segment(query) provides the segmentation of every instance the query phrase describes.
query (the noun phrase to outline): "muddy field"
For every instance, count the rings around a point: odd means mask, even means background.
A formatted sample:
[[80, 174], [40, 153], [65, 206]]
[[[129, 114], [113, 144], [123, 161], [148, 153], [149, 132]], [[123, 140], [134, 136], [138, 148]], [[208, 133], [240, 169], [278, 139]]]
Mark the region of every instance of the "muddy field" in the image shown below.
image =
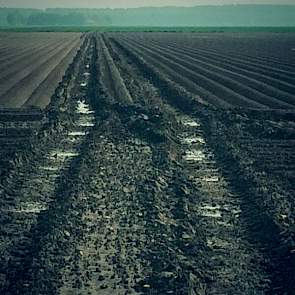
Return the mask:
[[[291, 34], [227, 34], [117, 33], [101, 34], [89, 33], [67, 42], [80, 42], [72, 61], [56, 86], [48, 106], [42, 110], [38, 104], [33, 108], [23, 103], [27, 98], [21, 96], [7, 108], [0, 108], [0, 294], [45, 294], [106, 294], [177, 294], [198, 295], [293, 294], [295, 286], [295, 216], [294, 212], [295, 152], [295, 69], [295, 36]], [[8, 34], [0, 48], [3, 53], [15, 37]], [[19, 56], [25, 55], [26, 48], [18, 48]], [[9, 70], [2, 59], [0, 67]]]

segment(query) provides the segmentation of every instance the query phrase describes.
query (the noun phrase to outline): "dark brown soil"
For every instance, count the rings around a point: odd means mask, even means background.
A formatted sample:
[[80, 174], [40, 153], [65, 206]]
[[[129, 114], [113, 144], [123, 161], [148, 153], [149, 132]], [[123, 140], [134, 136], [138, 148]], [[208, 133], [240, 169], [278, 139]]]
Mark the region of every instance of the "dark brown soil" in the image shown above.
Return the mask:
[[[184, 294], [197, 295], [292, 294], [294, 287], [294, 207], [295, 131], [294, 111], [285, 109], [267, 110], [217, 107], [188, 89], [180, 81], [188, 83], [187, 77], [165, 75], [164, 69], [139, 58], [139, 51], [132, 52], [127, 40], [138, 36], [88, 34], [46, 109], [30, 108], [18, 110], [8, 109], [0, 111], [0, 142], [1, 146], [0, 179], [0, 294], [94, 294]], [[276, 55], [270, 67], [275, 67], [275, 58], [279, 65], [276, 72], [290, 70], [281, 55]], [[257, 51], [249, 51], [248, 61], [256, 60], [265, 63], [256, 42]], [[173, 34], [166, 37], [168, 44], [179, 41], [183, 37]], [[218, 95], [215, 100], [222, 103], [223, 98]], [[221, 54], [225, 54], [221, 48], [215, 48]]]

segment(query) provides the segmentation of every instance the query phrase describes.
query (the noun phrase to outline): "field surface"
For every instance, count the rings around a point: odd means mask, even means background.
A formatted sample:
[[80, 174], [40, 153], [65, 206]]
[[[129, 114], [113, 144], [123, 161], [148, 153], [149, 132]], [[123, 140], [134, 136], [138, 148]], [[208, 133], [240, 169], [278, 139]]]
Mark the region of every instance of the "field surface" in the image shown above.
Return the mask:
[[134, 56], [160, 72], [172, 81], [203, 100], [219, 107], [274, 108], [289, 109], [295, 107], [295, 73], [294, 68], [295, 60], [294, 35], [260, 34], [172, 34], [164, 34], [160, 33], [148, 34], [113, 34], [110, 39], [131, 52]]
[[11, 107], [34, 106], [44, 108], [48, 105], [55, 90], [69, 64], [72, 60], [81, 44], [81, 34], [77, 33], [32, 33], [28, 34], [16, 33], [0, 33], [0, 107]]
[[[80, 34], [48, 33], [28, 34], [28, 42], [21, 43], [22, 34], [1, 33], [0, 51], [7, 55], [0, 63], [3, 72], [13, 70], [12, 78], [25, 71], [24, 64], [30, 60], [28, 51], [37, 50], [41, 66], [30, 63], [39, 69], [23, 83], [14, 82], [15, 94], [0, 103], [0, 294], [10, 295], [87, 294], [117, 295], [130, 294], [223, 295], [292, 295], [295, 288], [295, 108], [295, 34], [251, 33], [108, 33]], [[38, 79], [44, 70], [49, 76], [54, 67], [50, 66], [45, 71], [43, 59], [51, 60], [49, 54], [63, 73], [59, 84], [55, 71], [50, 80]], [[51, 100], [44, 100], [43, 96], [48, 86], [52, 89]], [[43, 88], [31, 98], [32, 85]], [[66, 52], [71, 52], [71, 59], [65, 62]], [[10, 53], [12, 67], [8, 66]]]

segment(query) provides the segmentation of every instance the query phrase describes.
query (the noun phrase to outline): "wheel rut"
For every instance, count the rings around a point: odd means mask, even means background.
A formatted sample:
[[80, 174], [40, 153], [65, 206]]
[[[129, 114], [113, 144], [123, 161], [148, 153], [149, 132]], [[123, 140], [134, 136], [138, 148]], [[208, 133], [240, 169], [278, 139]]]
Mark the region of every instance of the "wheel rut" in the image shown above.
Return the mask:
[[[280, 161], [270, 161], [277, 147], [270, 147], [271, 141], [263, 138], [257, 141], [250, 128], [259, 126], [260, 120], [250, 121], [251, 109], [246, 120], [236, 109], [215, 109], [162, 74], [154, 71], [145, 61], [129, 50], [136, 46], [117, 41], [114, 34], [86, 34], [84, 42], [52, 98], [52, 102], [43, 113], [34, 112], [43, 119], [38, 122], [29, 141], [30, 145], [12, 161], [12, 165], [1, 177], [0, 196], [0, 294], [68, 295], [72, 294], [91, 295], [154, 294], [197, 295], [288, 294], [288, 285], [292, 285], [292, 275], [286, 275], [292, 268], [292, 260], [287, 263], [292, 243], [292, 212], [288, 212], [292, 203], [291, 195], [278, 199], [278, 205], [267, 195], [273, 187], [264, 188], [266, 176], [270, 175], [274, 181], [282, 174]], [[249, 145], [260, 153], [255, 163], [259, 163], [259, 157], [273, 163], [274, 174], [253, 170], [254, 161], [248, 154]], [[273, 185], [282, 194], [290, 188], [289, 178]], [[291, 158], [293, 141], [286, 139], [284, 153]], [[284, 123], [283, 118], [277, 130], [284, 124], [291, 130], [292, 122]], [[267, 127], [261, 134], [269, 136]], [[228, 139], [234, 131], [237, 137]], [[216, 97], [222, 106], [222, 99]], [[1, 123], [3, 128], [9, 123]]]
[[[147, 251], [143, 261], [148, 262], [155, 266], [145, 281], [156, 294], [190, 294], [194, 292], [198, 294], [252, 294], [263, 294], [263, 289], [267, 287], [269, 279], [264, 267], [260, 251], [251, 242], [248, 232], [247, 220], [242, 212], [244, 199], [231, 184], [231, 180], [223, 171], [215, 160], [215, 153], [207, 142], [206, 135], [202, 120], [185, 114], [166, 103], [159, 95], [159, 90], [151, 85], [149, 81], [144, 78], [135, 66], [128, 62], [128, 57], [113, 44], [108, 45], [125, 83], [134, 100], [142, 105], [154, 105], [155, 100], [164, 121], [162, 133], [166, 136], [165, 150], [166, 154], [163, 167], [163, 178], [159, 185], [165, 188], [166, 196], [154, 200], [156, 220], [160, 225], [153, 228], [150, 233], [155, 242], [149, 246], [151, 253]], [[157, 262], [151, 257], [154, 250], [157, 256]], [[170, 171], [167, 178], [164, 167]]]
[[10, 172], [3, 181], [4, 185], [1, 191], [1, 262], [1, 288], [5, 294], [24, 294], [29, 284], [25, 282], [18, 282], [26, 272], [29, 261], [33, 259], [36, 241], [40, 238], [36, 231], [43, 216], [47, 214], [58, 200], [57, 193], [65, 175], [69, 176], [74, 162], [80, 157], [81, 149], [85, 140], [95, 123], [95, 118], [88, 102], [84, 98], [87, 91], [87, 81], [83, 80], [86, 86], [82, 87], [81, 75], [90, 49], [86, 48], [82, 55], [72, 66], [73, 74], [65, 77], [63, 82], [65, 87], [71, 84], [69, 80], [74, 79], [79, 86], [75, 88], [70, 88], [63, 92], [69, 93], [70, 98], [62, 107], [51, 105], [52, 110], [57, 107], [62, 110], [55, 119], [54, 124], [48, 119], [46, 124], [42, 127], [34, 139], [38, 144], [32, 146], [32, 150], [23, 155], [23, 163]]

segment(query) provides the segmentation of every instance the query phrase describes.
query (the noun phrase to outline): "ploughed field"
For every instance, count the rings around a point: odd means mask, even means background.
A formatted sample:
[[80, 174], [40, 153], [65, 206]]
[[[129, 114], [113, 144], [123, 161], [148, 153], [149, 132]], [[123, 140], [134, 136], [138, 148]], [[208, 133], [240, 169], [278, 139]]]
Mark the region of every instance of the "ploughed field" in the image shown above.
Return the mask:
[[81, 34], [77, 33], [32, 33], [28, 34], [18, 33], [0, 33], [0, 106], [5, 107], [27, 107], [34, 106], [44, 108], [49, 104], [50, 99], [68, 66], [72, 61], [77, 52], [77, 50], [81, 45]]
[[174, 83], [183, 88], [198, 100], [223, 108], [240, 107], [259, 109], [289, 109], [295, 107], [295, 72], [294, 68], [295, 62], [295, 47], [293, 35], [275, 34], [179, 34], [164, 34], [160, 33], [142, 34], [129, 34], [113, 35], [115, 41], [128, 50], [137, 58], [146, 63], [152, 68], [164, 75]]
[[[293, 294], [295, 286], [295, 217], [294, 213], [295, 151], [295, 105], [294, 34], [214, 34], [158, 33], [58, 34], [1, 34], [0, 52], [11, 55], [11, 69], [8, 57], [0, 62], [3, 72], [11, 70], [10, 96], [0, 96], [0, 294], [185, 294], [196, 295]], [[30, 63], [36, 70], [24, 65], [34, 47], [48, 62]], [[26, 42], [20, 42], [24, 36], [28, 36]]]

